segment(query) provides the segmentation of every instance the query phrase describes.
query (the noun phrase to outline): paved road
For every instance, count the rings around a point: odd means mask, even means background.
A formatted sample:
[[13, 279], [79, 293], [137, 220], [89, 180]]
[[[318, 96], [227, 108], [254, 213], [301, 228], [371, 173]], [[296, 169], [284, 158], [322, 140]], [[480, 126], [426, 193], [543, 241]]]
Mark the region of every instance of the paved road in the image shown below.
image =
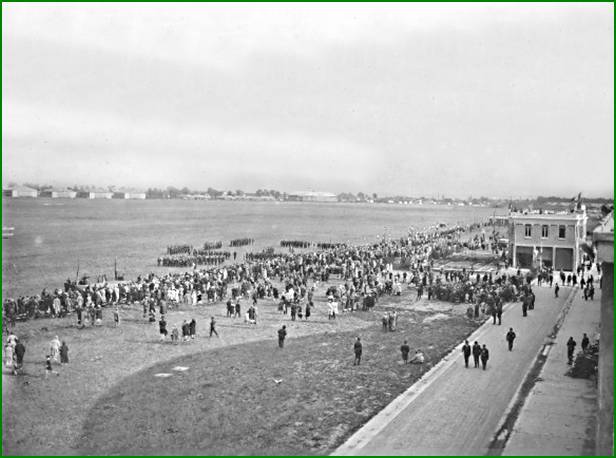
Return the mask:
[[533, 455], [538, 454], [563, 456], [567, 455], [586, 456], [595, 454], [594, 441], [597, 406], [597, 388], [594, 381], [586, 379], [576, 379], [564, 375], [569, 368], [566, 343], [569, 337], [573, 336], [577, 343], [576, 351], [581, 350], [582, 335], [585, 331], [592, 341], [599, 329], [601, 303], [596, 296], [594, 301], [584, 301], [582, 293], [578, 292], [554, 343], [550, 348], [547, 360], [540, 374], [541, 379], [531, 391], [514, 426], [513, 431], [502, 455]]
[[[374, 428], [379, 422], [378, 417], [359, 431], [333, 454], [340, 455], [482, 455], [488, 453], [488, 446], [510, 402], [526, 375], [538, 352], [551, 332], [571, 288], [561, 288], [559, 300], [553, 297], [553, 289], [535, 286], [536, 308], [523, 319], [520, 303], [511, 305], [504, 312], [502, 326], [488, 324], [478, 331], [480, 344], [486, 344], [491, 354], [487, 370], [465, 368], [461, 353], [454, 357], [451, 365], [447, 367], [416, 397], [390, 420], [384, 420], [382, 429]], [[513, 352], [508, 351], [504, 335], [512, 326], [517, 334]]]

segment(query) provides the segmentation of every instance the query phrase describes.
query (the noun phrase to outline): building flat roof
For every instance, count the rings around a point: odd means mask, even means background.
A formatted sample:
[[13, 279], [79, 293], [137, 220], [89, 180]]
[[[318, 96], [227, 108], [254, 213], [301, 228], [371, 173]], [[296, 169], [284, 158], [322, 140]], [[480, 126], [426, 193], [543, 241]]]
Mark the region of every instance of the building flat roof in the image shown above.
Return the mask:
[[514, 214], [510, 215], [510, 218], [516, 220], [527, 220], [531, 219], [536, 220], [547, 220], [545, 221], [554, 220], [576, 220], [588, 217], [584, 214], [580, 213], [570, 213], [566, 214]]

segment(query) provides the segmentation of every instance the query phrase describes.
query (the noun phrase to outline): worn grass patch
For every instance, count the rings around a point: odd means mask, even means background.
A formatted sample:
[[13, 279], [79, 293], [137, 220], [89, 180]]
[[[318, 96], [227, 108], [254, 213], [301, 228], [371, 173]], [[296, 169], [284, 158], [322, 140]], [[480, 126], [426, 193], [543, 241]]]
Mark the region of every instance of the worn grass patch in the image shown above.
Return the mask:
[[[162, 454], [255, 455], [326, 454], [331, 452], [356, 430], [408, 387], [478, 326], [460, 316], [424, 323], [425, 313], [403, 311], [400, 316], [397, 332], [383, 332], [378, 324], [359, 331], [336, 332], [289, 339], [281, 351], [274, 340], [269, 340], [231, 346], [182, 357], [151, 366], [121, 381], [98, 400], [90, 410], [75, 448], [84, 454]], [[412, 349], [421, 348], [427, 355], [428, 365], [401, 365], [399, 347], [406, 338]], [[361, 336], [364, 346], [362, 366], [353, 367], [353, 343], [357, 335]], [[154, 377], [158, 373], [173, 373], [170, 377]], [[173, 371], [176, 366], [189, 367], [183, 371]]]

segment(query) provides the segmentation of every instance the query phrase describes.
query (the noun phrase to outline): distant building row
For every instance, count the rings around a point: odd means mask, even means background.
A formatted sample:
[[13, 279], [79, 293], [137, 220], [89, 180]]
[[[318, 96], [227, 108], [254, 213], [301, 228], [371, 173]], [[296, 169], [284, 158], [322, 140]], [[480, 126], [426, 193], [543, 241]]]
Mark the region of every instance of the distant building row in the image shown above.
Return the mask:
[[22, 186], [3, 189], [3, 196], [17, 198], [17, 197], [34, 198], [38, 197], [55, 198], [67, 198], [104, 199], [146, 199], [146, 193], [140, 192], [117, 191], [113, 192], [101, 190], [89, 191], [76, 191], [64, 189], [53, 189], [42, 191], [38, 191], [32, 188]]

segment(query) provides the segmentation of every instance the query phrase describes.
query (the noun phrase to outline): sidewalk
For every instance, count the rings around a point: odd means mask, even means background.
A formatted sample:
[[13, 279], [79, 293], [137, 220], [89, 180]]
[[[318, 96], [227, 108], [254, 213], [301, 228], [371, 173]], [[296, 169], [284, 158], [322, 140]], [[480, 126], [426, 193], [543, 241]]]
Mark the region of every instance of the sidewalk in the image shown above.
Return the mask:
[[[502, 326], [486, 323], [468, 339], [471, 343], [475, 340], [487, 345], [491, 355], [487, 370], [465, 368], [460, 348], [427, 380], [420, 380], [356, 433], [336, 451], [333, 455], [484, 455], [510, 402], [534, 361], [547, 336], [551, 333], [571, 289], [567, 287], [561, 289], [560, 298], [554, 299], [552, 290], [545, 288], [536, 288], [536, 307], [526, 318], [522, 317], [520, 302], [507, 307], [503, 315]], [[505, 335], [510, 326], [518, 333], [513, 352], [508, 352]]]
[[571, 335], [577, 343], [576, 353], [581, 350], [581, 339], [585, 331], [592, 342], [599, 327], [600, 319], [600, 298], [595, 297], [594, 301], [584, 301], [582, 293], [578, 291], [570, 310], [557, 336], [554, 344], [550, 348], [548, 356], [539, 378], [527, 397], [502, 455], [594, 455], [594, 448], [597, 405], [597, 389], [594, 381], [583, 379], [576, 379], [564, 375], [570, 367], [567, 363], [567, 351], [566, 342]]

